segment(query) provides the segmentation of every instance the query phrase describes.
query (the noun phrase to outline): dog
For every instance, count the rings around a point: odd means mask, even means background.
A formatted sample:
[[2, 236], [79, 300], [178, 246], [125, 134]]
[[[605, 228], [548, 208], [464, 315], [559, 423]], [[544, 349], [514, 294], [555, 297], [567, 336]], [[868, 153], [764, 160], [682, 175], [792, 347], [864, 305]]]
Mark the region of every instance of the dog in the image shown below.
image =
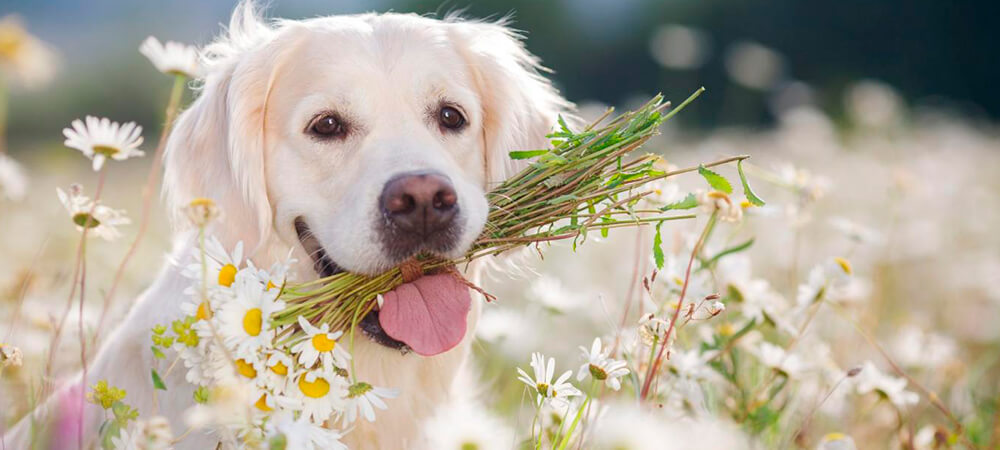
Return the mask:
[[[241, 240], [259, 268], [285, 257], [293, 247], [299, 281], [344, 271], [376, 275], [423, 251], [450, 258], [462, 255], [483, 230], [489, 207], [484, 193], [518, 169], [508, 157], [509, 150], [547, 148], [547, 135], [559, 115], [573, 108], [543, 75], [544, 69], [505, 22], [472, 21], [453, 16], [440, 19], [397, 13], [336, 16], [299, 20], [264, 20], [252, 1], [238, 5], [224, 34], [202, 50], [208, 72], [199, 80], [200, 96], [177, 118], [164, 154], [164, 197], [176, 229], [171, 259], [184, 260], [197, 245], [196, 234], [177, 212], [194, 198], [211, 197], [224, 213], [211, 230], [229, 249]], [[454, 395], [455, 381], [464, 371], [482, 300], [475, 292], [460, 343], [431, 357], [407, 351], [408, 345], [387, 335], [376, 320], [364, 320], [364, 338], [355, 342], [354, 357], [359, 379], [401, 391], [373, 425], [362, 421], [344, 438], [351, 448], [421, 448], [421, 422]], [[181, 317], [182, 292], [188, 284], [177, 264], [167, 264], [105, 342], [90, 365], [85, 381], [78, 375], [5, 435], [7, 449], [27, 449], [33, 420], [43, 424], [58, 412], [61, 399], [72, 398], [102, 378], [128, 392], [126, 401], [147, 418], [153, 411], [150, 371], [155, 360], [149, 349], [151, 327]], [[181, 370], [166, 377], [167, 393], [160, 395], [157, 410], [178, 434], [187, 428], [182, 415], [192, 404], [193, 386], [185, 381]], [[95, 445], [104, 411], [89, 402], [82, 411], [85, 445]], [[177, 445], [178, 449], [215, 449], [218, 439], [196, 430]], [[479, 270], [473, 267], [467, 275], [475, 282]]]

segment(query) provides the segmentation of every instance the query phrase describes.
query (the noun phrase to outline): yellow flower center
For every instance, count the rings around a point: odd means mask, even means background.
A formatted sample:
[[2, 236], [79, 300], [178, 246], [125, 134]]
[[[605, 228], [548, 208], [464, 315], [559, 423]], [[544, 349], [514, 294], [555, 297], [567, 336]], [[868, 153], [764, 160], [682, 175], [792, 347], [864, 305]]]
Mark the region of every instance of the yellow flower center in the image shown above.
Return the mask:
[[307, 396], [313, 398], [322, 398], [328, 394], [330, 390], [330, 385], [325, 379], [318, 377], [312, 382], [307, 381], [305, 376], [302, 376], [299, 381], [298, 385], [302, 393]]
[[336, 341], [328, 338], [326, 334], [316, 334], [312, 339], [312, 343], [315, 349], [320, 352], [329, 352], [333, 350], [336, 345]]
[[265, 290], [269, 290], [273, 288], [277, 287], [273, 282], [269, 280], [266, 286]]
[[280, 361], [270, 368], [270, 370], [275, 374], [283, 376], [287, 375], [288, 370], [286, 366], [281, 362]]
[[109, 157], [119, 152], [120, 150], [114, 147], [103, 145], [96, 145], [92, 147], [95, 153], [104, 155]]
[[227, 264], [220, 269], [218, 277], [218, 284], [229, 288], [233, 283], [237, 272], [237, 268], [231, 264]]
[[81, 212], [73, 215], [71, 219], [73, 223], [82, 228], [95, 228], [100, 225], [100, 221], [90, 214], [86, 212]]
[[246, 312], [242, 322], [243, 328], [248, 335], [253, 336], [257, 336], [260, 334], [262, 327], [262, 311], [258, 308], [252, 308]]
[[14, 60], [22, 48], [25, 42], [25, 32], [21, 27], [15, 24], [11, 24], [7, 19], [4, 24], [0, 24], [0, 58], [8, 60]]
[[834, 260], [846, 274], [850, 275], [853, 273], [853, 269], [849, 261], [844, 258], [840, 257], [835, 257]]
[[262, 394], [255, 404], [258, 409], [265, 412], [269, 412], [273, 410], [267, 404], [267, 394]]
[[248, 378], [254, 378], [257, 376], [257, 372], [255, 368], [244, 359], [239, 359], [235, 361], [237, 367], [238, 373]]
[[209, 305], [207, 301], [205, 301], [200, 303], [197, 309], [195, 317], [199, 320], [208, 320], [212, 318], [213, 314]]

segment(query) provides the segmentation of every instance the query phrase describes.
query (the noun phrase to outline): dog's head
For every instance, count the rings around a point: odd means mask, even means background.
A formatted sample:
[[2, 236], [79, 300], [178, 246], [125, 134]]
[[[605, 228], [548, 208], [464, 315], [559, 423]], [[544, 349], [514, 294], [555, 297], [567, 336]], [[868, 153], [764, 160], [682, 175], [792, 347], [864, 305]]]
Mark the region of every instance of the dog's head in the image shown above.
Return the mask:
[[224, 221], [214, 230], [224, 242], [246, 241], [250, 248], [265, 248], [280, 243], [300, 249], [300, 259], [312, 260], [317, 274], [328, 275], [340, 270], [371, 274], [383, 271], [422, 251], [452, 258], [463, 254], [483, 229], [488, 209], [484, 192], [512, 172], [508, 151], [545, 147], [545, 135], [567, 104], [540, 74], [538, 62], [504, 24], [392, 14], [338, 16], [298, 21], [263, 22], [248, 2], [237, 8], [226, 34], [205, 49], [208, 68], [199, 98], [179, 118], [167, 146], [165, 188], [169, 206], [175, 210], [197, 197], [214, 198], [225, 214]]

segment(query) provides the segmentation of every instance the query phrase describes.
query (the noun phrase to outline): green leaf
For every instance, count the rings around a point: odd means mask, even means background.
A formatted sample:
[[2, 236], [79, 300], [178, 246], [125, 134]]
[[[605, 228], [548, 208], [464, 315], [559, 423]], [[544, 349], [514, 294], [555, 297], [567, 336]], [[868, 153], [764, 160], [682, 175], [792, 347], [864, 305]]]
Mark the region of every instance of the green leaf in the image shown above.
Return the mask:
[[689, 193], [683, 200], [667, 205], [661, 208], [661, 211], [673, 210], [677, 209], [681, 210], [685, 210], [694, 208], [698, 206], [698, 202], [697, 199], [693, 193]]
[[209, 390], [204, 386], [200, 386], [193, 392], [193, 398], [196, 403], [203, 404], [207, 403], [209, 399]]
[[743, 169], [742, 164], [743, 160], [737, 161], [737, 167], [738, 171], [741, 181], [745, 197], [752, 205], [760, 207], [765, 205], [765, 202], [753, 192], [748, 182]]
[[155, 346], [151, 346], [151, 350], [155, 358], [160, 359], [165, 359], [165, 355], [158, 347], [154, 345]]
[[726, 178], [711, 170], [707, 169], [704, 165], [700, 165], [698, 169], [699, 174], [703, 176], [710, 186], [715, 190], [723, 192], [727, 194], [731, 194], [733, 190], [732, 186]]
[[727, 255], [740, 252], [745, 250], [752, 246], [754, 242], [753, 237], [747, 241], [743, 243], [726, 249], [720, 252], [705, 262], [704, 266], [711, 266], [717, 262], [718, 260]]
[[658, 222], [655, 228], [655, 233], [653, 243], [653, 249], [652, 249], [656, 266], [658, 270], [663, 268], [665, 257], [662, 249], [662, 245], [661, 226], [663, 222]]
[[563, 116], [561, 115], [562, 114], [558, 115], [558, 124], [559, 124], [562, 131], [568, 133], [572, 133]]
[[509, 152], [509, 157], [512, 159], [519, 160], [528, 159], [540, 156], [549, 153], [550, 150], [535, 150], [517, 151], [513, 151]]
[[153, 384], [156, 389], [166, 391], [167, 389], [162, 379], [158, 373], [155, 369], [151, 369], [151, 373]]
[[117, 423], [122, 426], [126, 426], [131, 421], [137, 419], [138, 415], [138, 411], [122, 401], [117, 401], [112, 405], [111, 410]]
[[[605, 226], [606, 227], [602, 227], [600, 231], [602, 238], [608, 238], [610, 229]], [[605, 217], [601, 217], [601, 222], [603, 223], [607, 223], [614, 222], [612, 221], [614, 220], [607, 216], [603, 216]]]
[[100, 439], [100, 445], [102, 449], [110, 450], [116, 448], [112, 440], [120, 435], [122, 426], [115, 421], [109, 419], [102, 424], [99, 431]]

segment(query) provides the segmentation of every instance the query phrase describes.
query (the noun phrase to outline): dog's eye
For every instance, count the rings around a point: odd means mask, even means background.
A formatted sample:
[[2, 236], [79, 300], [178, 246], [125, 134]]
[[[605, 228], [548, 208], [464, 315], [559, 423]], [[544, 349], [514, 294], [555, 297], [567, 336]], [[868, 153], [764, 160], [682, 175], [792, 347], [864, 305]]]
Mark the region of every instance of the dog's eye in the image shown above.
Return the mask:
[[463, 127], [466, 123], [466, 119], [459, 110], [451, 106], [443, 106], [440, 110], [438, 116], [439, 123], [445, 128], [453, 130], [457, 130]]
[[323, 114], [314, 119], [310, 124], [308, 128], [308, 133], [321, 138], [329, 138], [340, 137], [346, 135], [347, 131], [346, 123], [337, 116], [333, 114]]

